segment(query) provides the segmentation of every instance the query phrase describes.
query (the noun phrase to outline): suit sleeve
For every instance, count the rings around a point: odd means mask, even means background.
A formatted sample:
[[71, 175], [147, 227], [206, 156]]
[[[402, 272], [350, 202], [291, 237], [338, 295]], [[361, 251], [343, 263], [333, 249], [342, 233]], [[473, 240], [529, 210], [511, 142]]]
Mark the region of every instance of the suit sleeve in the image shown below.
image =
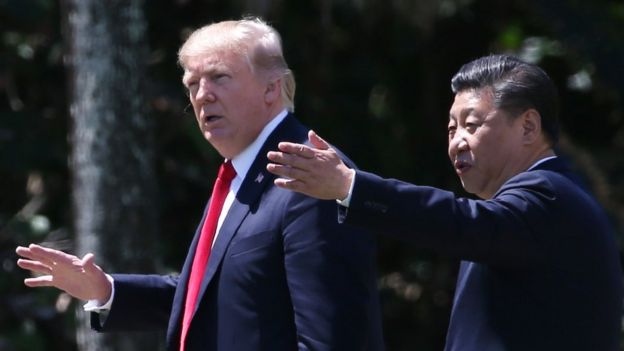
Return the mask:
[[102, 324], [98, 313], [91, 313], [91, 323], [93, 329], [104, 332], [113, 331], [134, 331], [165, 330], [168, 322], [178, 277], [151, 275], [114, 274], [115, 294], [111, 309]]
[[375, 282], [375, 249], [374, 240], [371, 234], [347, 225], [339, 225], [335, 219], [335, 201], [320, 201], [298, 194], [292, 193], [291, 198], [287, 205], [283, 231], [284, 261], [288, 285], [293, 306], [299, 350], [380, 350], [382, 346], [372, 345], [381, 339], [380, 328], [375, 327], [380, 320]]
[[545, 258], [548, 237], [542, 235], [556, 228], [550, 228], [549, 208], [554, 204], [555, 196], [548, 181], [543, 178], [517, 177], [507, 183], [492, 200], [475, 200], [458, 197], [451, 192], [430, 187], [418, 186], [392, 179], [385, 179], [370, 173], [357, 171], [353, 194], [349, 208], [339, 208], [338, 221], [370, 229], [376, 233], [390, 235], [412, 242], [421, 247], [475, 262], [516, 266], [528, 266], [536, 264]]

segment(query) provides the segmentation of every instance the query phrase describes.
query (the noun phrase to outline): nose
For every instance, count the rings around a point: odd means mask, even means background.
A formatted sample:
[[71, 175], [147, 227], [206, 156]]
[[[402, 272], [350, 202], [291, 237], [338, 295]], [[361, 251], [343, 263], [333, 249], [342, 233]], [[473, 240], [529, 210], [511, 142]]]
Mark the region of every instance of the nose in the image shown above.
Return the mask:
[[195, 100], [198, 102], [213, 102], [217, 99], [213, 89], [212, 85], [209, 81], [205, 79], [200, 79], [197, 90], [195, 94]]
[[448, 152], [450, 157], [452, 158], [459, 153], [469, 150], [469, 146], [467, 141], [466, 136], [462, 129], [458, 129], [451, 139], [449, 141], [449, 148]]

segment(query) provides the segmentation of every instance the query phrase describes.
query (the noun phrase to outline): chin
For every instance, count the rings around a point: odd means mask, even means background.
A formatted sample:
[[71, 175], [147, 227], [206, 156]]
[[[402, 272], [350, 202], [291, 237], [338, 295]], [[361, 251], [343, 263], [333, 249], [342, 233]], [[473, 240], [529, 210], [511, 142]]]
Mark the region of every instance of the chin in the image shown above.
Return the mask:
[[231, 145], [223, 146], [225, 145], [219, 145], [213, 142], [214, 143], [211, 143], [212, 147], [224, 158], [230, 160], [237, 156], [242, 150], [237, 150], [239, 149]]
[[463, 187], [464, 191], [470, 194], [476, 195], [477, 193], [475, 187], [468, 183], [462, 180], [461, 182]]

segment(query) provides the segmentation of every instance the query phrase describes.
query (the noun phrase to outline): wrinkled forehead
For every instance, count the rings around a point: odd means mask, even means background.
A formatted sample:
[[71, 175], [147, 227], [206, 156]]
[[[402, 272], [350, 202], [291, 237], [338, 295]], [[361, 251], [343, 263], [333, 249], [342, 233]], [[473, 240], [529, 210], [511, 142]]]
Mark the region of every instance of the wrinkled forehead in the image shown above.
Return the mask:
[[250, 70], [250, 68], [246, 56], [241, 54], [236, 51], [230, 50], [226, 48], [215, 48], [212, 50], [207, 50], [204, 52], [186, 56], [184, 62], [181, 61], [182, 68], [184, 69], [183, 78], [182, 77], [184, 83], [189, 77], [213, 72], [232, 73], [239, 72], [242, 70]]
[[181, 67], [186, 70], [192, 65], [197, 65], [197, 62], [203, 60], [208, 57], [217, 57], [223, 59], [235, 59], [237, 56], [242, 58], [246, 56], [247, 51], [247, 47], [241, 43], [237, 43], [223, 40], [213, 40], [203, 41], [187, 48], [185, 51], [180, 53], [179, 60]]
[[200, 52], [196, 52], [191, 55], [184, 56], [183, 61], [181, 57], [181, 65], [185, 72], [188, 71], [193, 71], [205, 69], [207, 67], [222, 67], [234, 65], [245, 60], [240, 55], [233, 51], [226, 48], [218, 47], [207, 49]]

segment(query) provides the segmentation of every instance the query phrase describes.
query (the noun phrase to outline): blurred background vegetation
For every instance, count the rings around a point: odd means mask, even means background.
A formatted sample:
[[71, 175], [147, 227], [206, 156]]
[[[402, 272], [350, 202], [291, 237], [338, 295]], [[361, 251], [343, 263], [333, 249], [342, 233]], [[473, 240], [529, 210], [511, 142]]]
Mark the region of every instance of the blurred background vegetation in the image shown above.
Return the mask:
[[[190, 30], [210, 22], [259, 14], [277, 28], [283, 37], [286, 58], [297, 77], [296, 115], [344, 151], [363, 169], [406, 181], [449, 189], [465, 196], [446, 156], [446, 122], [452, 98], [449, 81], [460, 65], [483, 54], [509, 52], [542, 66], [556, 82], [561, 94], [563, 137], [559, 152], [572, 161], [611, 216], [621, 247], [624, 231], [624, 3], [620, 0], [512, 0], [508, 1], [482, 0], [154, 0], [140, 2], [147, 27], [144, 33], [148, 51], [141, 92], [120, 87], [117, 94], [140, 94], [144, 118], [153, 123], [153, 142], [147, 143], [157, 192], [146, 202], [157, 223], [136, 234], [135, 243], [149, 248], [150, 268], [164, 274], [179, 271], [209, 192], [220, 159], [198, 132], [180, 81], [181, 71], [176, 63], [176, 51]], [[72, 144], [71, 91], [67, 55], [70, 39], [65, 30], [68, 0], [0, 0], [0, 350], [77, 350], [75, 312], [82, 304], [49, 289], [29, 290], [21, 282], [28, 275], [15, 266], [15, 246], [40, 241], [83, 256], [77, 241], [72, 200]], [[442, 350], [449, 317], [458, 261], [380, 236], [378, 266], [387, 350]], [[100, 239], [110, 245], [132, 259], [132, 250], [106, 237]], [[134, 338], [130, 333], [119, 338]], [[138, 259], [145, 260], [145, 251]]]

